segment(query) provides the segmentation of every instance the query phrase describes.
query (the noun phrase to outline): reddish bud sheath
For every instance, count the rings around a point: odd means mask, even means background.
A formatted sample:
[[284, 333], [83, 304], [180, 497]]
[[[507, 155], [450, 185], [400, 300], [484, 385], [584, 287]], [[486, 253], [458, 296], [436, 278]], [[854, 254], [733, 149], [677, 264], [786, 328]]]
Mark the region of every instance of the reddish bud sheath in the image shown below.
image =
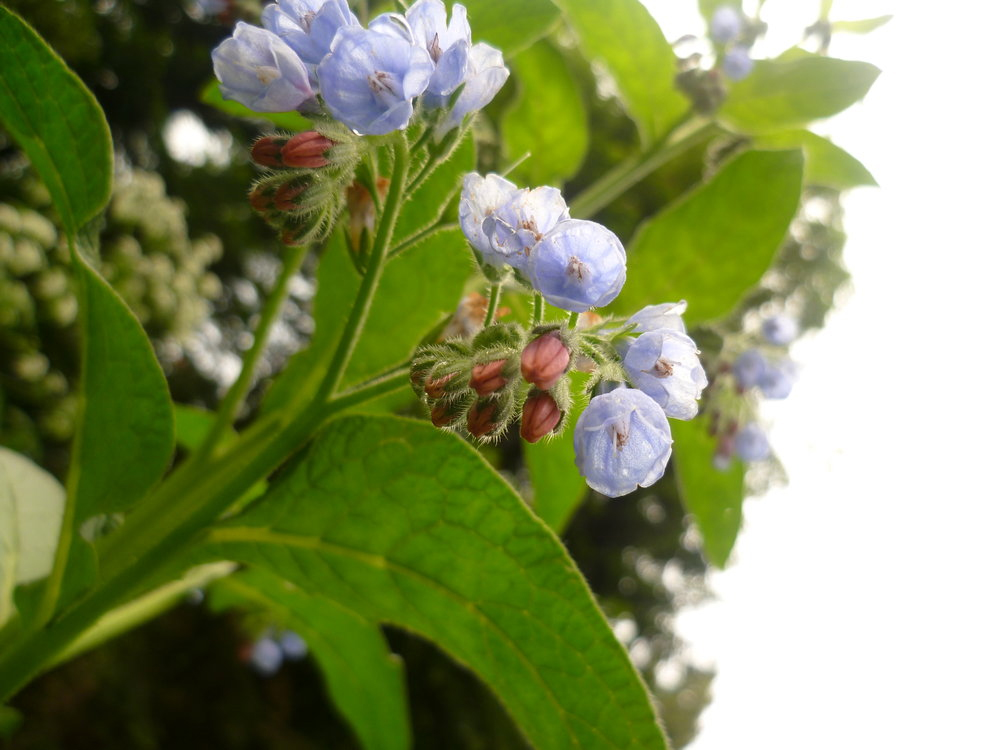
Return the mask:
[[253, 209], [259, 212], [264, 213], [274, 209], [274, 201], [270, 189], [265, 188], [263, 185], [259, 185], [250, 192], [249, 201]]
[[280, 156], [285, 166], [297, 168], [318, 168], [327, 166], [331, 163], [327, 156], [328, 152], [338, 144], [314, 130], [295, 135], [281, 149]]
[[448, 426], [456, 421], [460, 414], [460, 409], [455, 406], [457, 405], [453, 404], [437, 404], [431, 411], [431, 421], [434, 426], [443, 428]]
[[437, 399], [442, 397], [445, 393], [445, 385], [459, 373], [453, 372], [431, 380], [427, 380], [423, 390], [429, 399]]
[[298, 208], [298, 197], [309, 187], [308, 182], [304, 181], [293, 181], [284, 183], [275, 191], [274, 200], [274, 204], [277, 209], [283, 211], [292, 211]]
[[553, 431], [558, 425], [562, 417], [562, 413], [552, 396], [547, 393], [538, 393], [528, 398], [523, 405], [520, 434], [523, 439], [530, 443], [534, 443]]
[[548, 390], [558, 382], [568, 369], [570, 361], [570, 351], [556, 333], [552, 332], [539, 336], [527, 345], [521, 354], [521, 372], [524, 379], [541, 390]]
[[251, 158], [256, 164], [267, 167], [281, 168], [283, 165], [281, 154], [283, 146], [285, 146], [287, 139], [282, 137], [270, 136], [266, 136], [257, 140], [253, 145], [251, 149]]
[[474, 366], [469, 381], [469, 387], [475, 390], [479, 396], [485, 397], [503, 388], [507, 384], [507, 379], [503, 374], [503, 370], [508, 360], [500, 359], [487, 363]]
[[498, 425], [494, 420], [497, 408], [496, 402], [491, 402], [477, 402], [468, 412], [466, 424], [468, 430], [470, 434], [476, 437], [482, 437], [495, 431]]

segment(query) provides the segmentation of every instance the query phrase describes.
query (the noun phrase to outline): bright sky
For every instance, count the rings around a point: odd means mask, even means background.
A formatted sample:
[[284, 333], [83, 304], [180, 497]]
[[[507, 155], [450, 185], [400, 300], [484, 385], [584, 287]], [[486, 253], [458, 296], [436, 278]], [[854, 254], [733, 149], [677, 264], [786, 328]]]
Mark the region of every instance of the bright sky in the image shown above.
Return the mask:
[[[789, 487], [749, 502], [733, 565], [710, 580], [721, 601], [679, 615], [678, 627], [700, 661], [716, 664], [714, 698], [692, 750], [763, 748], [770, 750], [1000, 749], [996, 712], [1000, 697], [1000, 604], [997, 594], [1000, 493], [994, 472], [1000, 411], [996, 370], [996, 287], [1000, 269], [996, 224], [998, 159], [995, 99], [1000, 12], [993, 3], [959, 0], [943, 3], [892, 0], [836, 0], [831, 18], [848, 20], [896, 13], [890, 25], [867, 36], [835, 38], [832, 55], [872, 61], [885, 71], [863, 104], [817, 129], [860, 157], [883, 186], [854, 192], [847, 200], [847, 263], [854, 276], [854, 293], [821, 333], [792, 350], [804, 369], [793, 396], [769, 410], [774, 445], [790, 475]], [[819, 1], [767, 0], [772, 40], [793, 41], [815, 15]], [[674, 0], [662, 0], [658, 16], [672, 38], [692, 29], [670, 21]]]

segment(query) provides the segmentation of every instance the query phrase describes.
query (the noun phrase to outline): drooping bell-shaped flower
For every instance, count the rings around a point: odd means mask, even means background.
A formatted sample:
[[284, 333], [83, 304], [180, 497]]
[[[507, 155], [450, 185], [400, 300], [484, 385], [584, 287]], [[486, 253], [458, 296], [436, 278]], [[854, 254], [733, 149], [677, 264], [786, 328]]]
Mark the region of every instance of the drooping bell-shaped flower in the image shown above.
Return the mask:
[[484, 221], [493, 216], [497, 209], [511, 199], [518, 190], [515, 184], [495, 174], [488, 174], [484, 177], [474, 172], [464, 175], [459, 207], [459, 222], [464, 234], [470, 243], [481, 255], [485, 262], [498, 268], [503, 267], [507, 262], [506, 258], [494, 250], [491, 240], [483, 230]]
[[291, 47], [272, 32], [238, 21], [232, 37], [225, 40], [212, 51], [213, 67], [224, 98], [238, 101], [256, 112], [283, 112], [295, 110], [314, 96], [307, 69]]
[[771, 454], [771, 447], [765, 432], [761, 426], [755, 423], [749, 423], [734, 435], [733, 446], [735, 452], [743, 461], [752, 462], [766, 460]]
[[281, 37], [312, 70], [330, 52], [331, 44], [338, 29], [344, 26], [360, 27], [359, 21], [349, 8], [345, 0], [279, 0], [264, 7], [260, 18], [263, 27]]
[[[435, 135], [439, 138], [452, 129], [459, 126], [466, 116], [481, 109], [491, 102], [510, 75], [509, 69], [504, 65], [503, 56], [501, 51], [485, 43], [477, 43], [471, 47], [463, 88], [452, 107], [436, 128]], [[427, 95], [425, 99], [428, 108], [443, 107], [448, 102], [446, 97], [435, 95]]]
[[624, 366], [635, 386], [648, 395], [662, 407], [666, 416], [686, 420], [694, 418], [699, 410], [697, 402], [708, 383], [706, 374], [699, 360], [695, 342], [686, 335], [676, 330], [662, 329], [642, 334], [631, 346], [624, 358]]
[[465, 79], [468, 68], [471, 48], [471, 32], [465, 7], [457, 3], [453, 6], [450, 23], [447, 18], [447, 10], [442, 0], [417, 0], [406, 12], [405, 16], [412, 29], [416, 43], [424, 46], [436, 67], [427, 88], [427, 93], [431, 95], [446, 96], [451, 94]]
[[320, 87], [326, 106], [335, 117], [362, 135], [383, 135], [406, 127], [413, 113], [413, 99], [425, 90], [434, 70], [434, 65], [425, 49], [414, 42], [411, 30], [402, 17], [394, 14], [383, 14], [372, 21], [367, 29], [350, 26], [342, 26], [335, 35], [330, 52], [319, 65], [317, 71]]
[[618, 497], [633, 491], [639, 486], [648, 487], [662, 477], [672, 450], [672, 440], [669, 425], [663, 411], [655, 401], [640, 390], [620, 388], [605, 394], [594, 397], [581, 414], [574, 431], [575, 463], [590, 487], [610, 497]]
[[685, 299], [675, 303], [665, 303], [647, 306], [631, 316], [625, 323], [634, 325], [633, 333], [637, 335], [648, 332], [665, 329], [678, 331], [685, 333], [686, 329], [682, 316], [688, 306]]
[[534, 248], [529, 256], [528, 273], [533, 286], [551, 304], [564, 310], [583, 312], [592, 307], [600, 307], [608, 304], [617, 296], [625, 282], [626, 272], [626, 256], [622, 244], [612, 232], [601, 225], [591, 221], [570, 219], [558, 223]]
[[540, 240], [560, 222], [569, 219], [568, 207], [559, 190], [553, 187], [544, 186], [520, 190], [508, 201], [499, 207], [490, 219], [484, 223], [484, 231], [489, 235], [496, 253], [503, 256], [508, 264], [516, 268], [526, 269], [531, 251]]

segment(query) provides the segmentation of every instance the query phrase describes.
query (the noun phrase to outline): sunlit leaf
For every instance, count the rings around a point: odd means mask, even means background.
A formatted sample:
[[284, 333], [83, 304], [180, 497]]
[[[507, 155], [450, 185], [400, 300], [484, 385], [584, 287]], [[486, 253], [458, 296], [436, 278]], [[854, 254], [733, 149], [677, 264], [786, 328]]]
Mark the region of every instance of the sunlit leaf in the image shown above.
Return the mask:
[[506, 57], [511, 57], [549, 32], [559, 16], [558, 8], [549, 0], [505, 0], [501, 3], [494, 0], [461, 0], [467, 9], [474, 42], [484, 41], [502, 50]]
[[433, 641], [490, 685], [534, 747], [663, 748], [667, 745], [658, 725], [647, 692], [564, 548], [477, 452], [455, 436], [424, 423], [390, 417], [353, 416], [338, 420], [316, 441], [300, 464], [259, 504], [209, 534], [207, 556], [264, 566], [312, 595], [327, 597], [374, 621], [398, 624]]
[[840, 32], [860, 34], [867, 34], [885, 25], [894, 17], [890, 14], [872, 18], [849, 21], [844, 20], [840, 21], [835, 21], [831, 23], [831, 30], [834, 32]]
[[787, 149], [801, 146], [805, 155], [805, 163], [803, 180], [805, 184], [821, 186], [842, 190], [863, 186], [877, 186], [875, 179], [859, 160], [827, 139], [806, 130], [797, 130], [760, 136], [754, 139], [754, 143], [757, 148]]
[[691, 323], [716, 318], [729, 312], [758, 281], [771, 264], [797, 208], [801, 193], [803, 158], [801, 151], [747, 151], [730, 160], [705, 184], [641, 225], [628, 248], [628, 277], [623, 290], [612, 306], [627, 315], [648, 304], [685, 299], [690, 303], [685, 318]]
[[111, 138], [107, 123], [94, 96], [46, 43], [16, 14], [0, 5], [0, 121], [11, 133], [25, 152], [50, 192], [55, 207], [67, 232], [73, 234], [104, 207], [110, 196], [112, 168]]

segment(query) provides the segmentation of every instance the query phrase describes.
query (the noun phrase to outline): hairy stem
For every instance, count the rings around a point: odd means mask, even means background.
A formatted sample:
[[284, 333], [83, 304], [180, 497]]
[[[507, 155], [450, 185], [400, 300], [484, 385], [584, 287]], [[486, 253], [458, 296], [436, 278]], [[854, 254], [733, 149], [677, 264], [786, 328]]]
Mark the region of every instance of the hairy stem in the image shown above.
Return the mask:
[[492, 285], [487, 309], [485, 315], [483, 325], [484, 329], [492, 324], [496, 314], [501, 294], [501, 283], [496, 283]]

